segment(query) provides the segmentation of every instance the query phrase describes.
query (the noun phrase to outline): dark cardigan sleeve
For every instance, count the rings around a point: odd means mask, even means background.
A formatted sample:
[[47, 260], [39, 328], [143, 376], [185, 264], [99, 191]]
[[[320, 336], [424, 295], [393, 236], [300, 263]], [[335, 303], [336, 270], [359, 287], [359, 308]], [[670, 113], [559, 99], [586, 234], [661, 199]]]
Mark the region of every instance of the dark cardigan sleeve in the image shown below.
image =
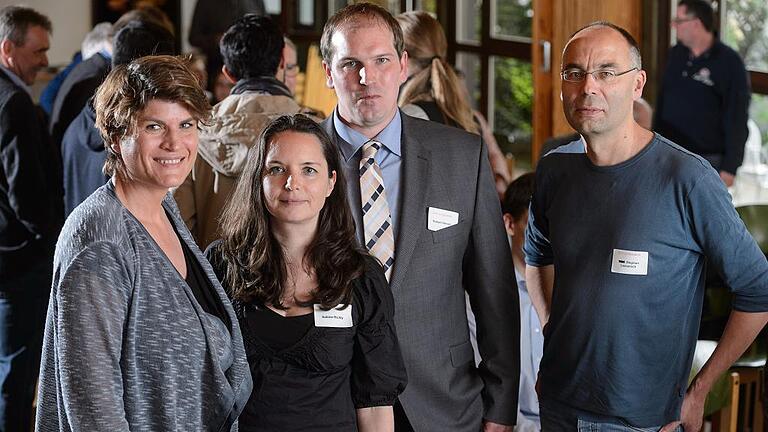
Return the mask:
[[407, 381], [407, 375], [397, 339], [394, 322], [394, 301], [382, 268], [371, 258], [366, 265], [366, 273], [358, 281], [354, 298], [360, 310], [360, 320], [354, 340], [351, 380], [352, 396], [355, 408], [393, 405], [398, 396], [405, 388]]

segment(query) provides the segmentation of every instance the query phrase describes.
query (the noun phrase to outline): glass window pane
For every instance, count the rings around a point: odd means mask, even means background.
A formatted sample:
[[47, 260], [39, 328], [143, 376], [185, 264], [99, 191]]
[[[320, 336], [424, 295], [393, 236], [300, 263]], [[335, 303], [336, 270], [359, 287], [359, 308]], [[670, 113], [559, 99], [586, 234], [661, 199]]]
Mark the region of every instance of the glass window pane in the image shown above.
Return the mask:
[[456, 3], [457, 8], [456, 15], [456, 27], [457, 42], [464, 43], [475, 45], [479, 45], [481, 38], [481, 14], [482, 0], [458, 0]]
[[764, 0], [730, 0], [724, 2], [725, 25], [722, 30], [724, 42], [740, 54], [748, 69], [752, 70], [768, 72], [768, 3]]
[[414, 3], [414, 10], [423, 10], [435, 15], [437, 14], [437, 0], [416, 0]]
[[271, 15], [279, 15], [281, 12], [281, 1], [279, 0], [264, 0], [264, 4], [266, 12]]
[[[389, 0], [387, 1], [379, 1], [379, 2], [381, 6], [386, 8], [392, 15], [397, 15], [402, 12], [400, 8], [401, 5], [400, 0]], [[371, 0], [366, 0], [369, 1]]]
[[469, 94], [469, 98], [473, 109], [478, 109], [481, 95], [481, 81], [480, 77], [481, 69], [481, 60], [479, 55], [466, 52], [457, 52], [455, 68], [460, 74], [464, 78], [465, 84]]
[[302, 26], [314, 26], [314, 0], [299, 0], [298, 5], [298, 11], [297, 15], [298, 21], [297, 23]]
[[503, 152], [513, 154], [519, 165], [524, 168], [530, 163], [531, 155], [533, 83], [531, 63], [523, 60], [503, 57], [490, 57], [490, 76], [489, 101], [492, 105], [489, 110], [489, 123]]
[[750, 119], [755, 121], [761, 132], [761, 141], [764, 149], [768, 152], [768, 95], [756, 94], [753, 93], [750, 108]]
[[336, 12], [348, 4], [346, 0], [329, 0], [329, 4], [328, 11], [329, 17], [330, 17], [336, 13]]
[[493, 24], [491, 36], [495, 38], [510, 39], [522, 38], [529, 39], [532, 35], [532, 27], [533, 7], [532, 0], [493, 0], [491, 4], [491, 14]]

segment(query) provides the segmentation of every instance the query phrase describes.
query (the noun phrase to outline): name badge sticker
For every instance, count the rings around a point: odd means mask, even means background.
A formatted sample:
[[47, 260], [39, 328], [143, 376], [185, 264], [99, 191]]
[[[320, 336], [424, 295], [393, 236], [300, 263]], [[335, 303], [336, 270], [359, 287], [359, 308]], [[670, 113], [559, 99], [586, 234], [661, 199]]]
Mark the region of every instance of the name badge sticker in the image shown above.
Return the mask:
[[314, 323], [316, 327], [348, 328], [353, 326], [352, 311], [352, 305], [350, 304], [342, 309], [341, 306], [328, 310], [323, 310], [319, 304], [314, 304]]
[[611, 272], [615, 273], [633, 275], [648, 275], [648, 252], [644, 251], [634, 251], [618, 249], [613, 249], [613, 255], [612, 259]]
[[436, 231], [456, 225], [459, 220], [459, 213], [453, 211], [432, 207], [428, 207], [427, 228], [431, 231]]

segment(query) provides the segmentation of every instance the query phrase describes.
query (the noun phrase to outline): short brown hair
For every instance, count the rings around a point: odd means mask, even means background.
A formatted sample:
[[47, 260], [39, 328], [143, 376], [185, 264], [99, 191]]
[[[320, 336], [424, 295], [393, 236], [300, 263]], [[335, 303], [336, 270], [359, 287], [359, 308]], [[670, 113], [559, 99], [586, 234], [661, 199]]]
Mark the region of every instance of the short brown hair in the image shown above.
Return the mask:
[[323, 59], [327, 64], [331, 63], [333, 55], [331, 40], [335, 32], [339, 30], [342, 26], [355, 22], [361, 18], [373, 21], [377, 21], [385, 26], [392, 32], [394, 47], [397, 53], [398, 57], [401, 57], [404, 50], [404, 44], [402, 31], [396, 19], [385, 9], [372, 3], [363, 2], [346, 6], [333, 15], [326, 23], [323, 30], [320, 47]]
[[119, 154], [112, 149], [112, 145], [127, 137], [135, 135], [139, 114], [151, 100], [157, 99], [183, 105], [197, 121], [207, 123], [210, 117], [210, 104], [194, 73], [191, 69], [189, 59], [175, 56], [162, 55], [142, 57], [131, 62], [117, 67], [112, 70], [96, 92], [94, 103], [96, 114], [96, 124], [105, 142], [107, 157], [104, 167], [104, 173], [111, 176], [122, 171], [123, 162]]

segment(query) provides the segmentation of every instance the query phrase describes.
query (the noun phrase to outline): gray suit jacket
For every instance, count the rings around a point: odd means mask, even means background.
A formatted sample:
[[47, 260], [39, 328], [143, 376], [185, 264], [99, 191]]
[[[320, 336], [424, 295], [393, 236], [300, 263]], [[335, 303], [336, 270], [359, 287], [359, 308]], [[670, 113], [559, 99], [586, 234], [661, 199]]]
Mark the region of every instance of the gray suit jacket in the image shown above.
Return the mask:
[[[400, 400], [415, 431], [455, 431], [478, 432], [482, 418], [508, 425], [515, 424], [519, 381], [519, 303], [509, 247], [503, 227], [499, 201], [494, 188], [486, 147], [479, 136], [435, 123], [413, 118], [401, 113], [403, 125], [400, 206], [393, 271], [390, 284], [395, 300], [395, 321], [409, 380], [408, 385]], [[429, 206], [459, 212], [459, 224], [434, 232], [427, 229], [427, 214]], [[478, 369], [474, 365], [466, 314], [465, 289], [476, 317], [479, 348], [483, 361]], [[347, 178], [349, 201], [356, 221], [358, 240], [363, 238], [359, 177]], [[332, 116], [323, 122], [324, 129], [337, 144], [341, 139], [334, 129]], [[359, 166], [360, 152], [347, 163], [355, 167]]]

